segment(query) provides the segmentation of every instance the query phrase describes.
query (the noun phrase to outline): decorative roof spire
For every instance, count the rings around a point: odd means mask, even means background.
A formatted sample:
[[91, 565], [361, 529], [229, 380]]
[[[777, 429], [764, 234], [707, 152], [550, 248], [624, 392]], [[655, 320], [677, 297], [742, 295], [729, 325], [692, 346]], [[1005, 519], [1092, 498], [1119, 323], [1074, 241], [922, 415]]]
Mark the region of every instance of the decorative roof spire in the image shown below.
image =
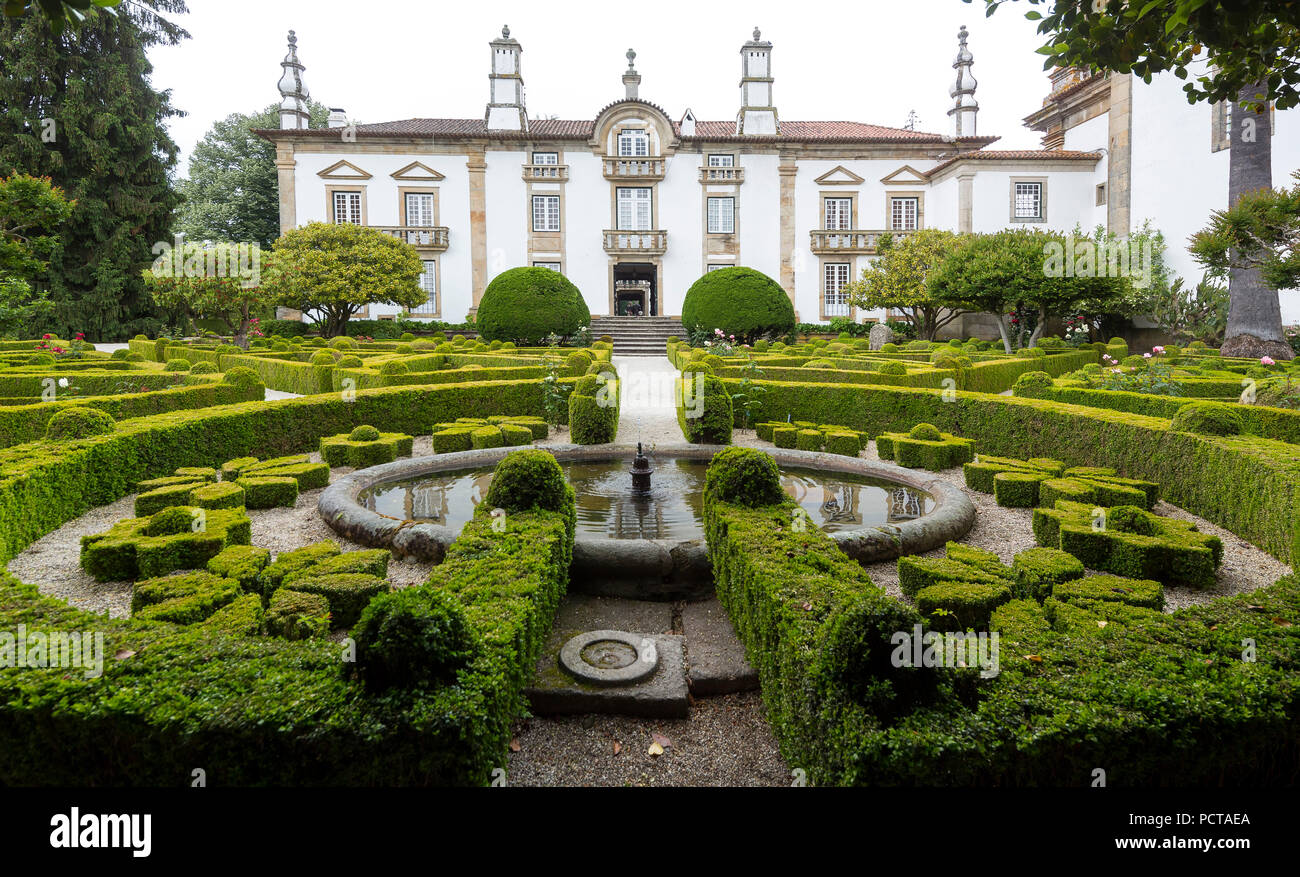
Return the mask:
[[280, 128], [285, 129], [305, 129], [309, 127], [309, 109], [308, 105], [309, 93], [304, 83], [302, 74], [306, 67], [299, 61], [297, 54], [297, 40], [295, 31], [291, 30], [288, 33], [288, 52], [282, 62], [282, 75], [278, 85], [281, 97], [280, 112]]
[[954, 78], [949, 92], [954, 101], [953, 108], [948, 111], [953, 120], [953, 136], [957, 138], [976, 136], [978, 105], [975, 96], [977, 82], [971, 72], [973, 57], [967, 45], [968, 29], [963, 25], [958, 34], [959, 46], [957, 55], [952, 65], [955, 71]]
[[761, 38], [761, 33], [759, 28], [756, 25], [753, 31], [753, 42], [759, 42]]
[[771, 59], [772, 43], [761, 39], [761, 30], [756, 26], [752, 33], [752, 39], [742, 45], [741, 108], [737, 116], [737, 135], [773, 136], [778, 133], [777, 113], [772, 93], [773, 81], [771, 70]]
[[510, 39], [510, 30], [508, 24], [503, 26], [502, 31], [502, 39]]
[[635, 100], [639, 99], [639, 85], [641, 81], [641, 76], [635, 69], [634, 64], [635, 58], [637, 53], [632, 48], [628, 48], [626, 55], [628, 62], [628, 67], [622, 77], [622, 81], [625, 87], [625, 99], [631, 100]]
[[521, 71], [521, 58], [522, 48], [517, 40], [510, 37], [510, 31], [508, 25], [502, 27], [500, 37], [489, 42], [492, 56], [490, 71], [490, 96], [485, 115], [486, 125], [489, 130], [505, 130], [528, 131], [528, 124], [525, 103], [524, 86]]

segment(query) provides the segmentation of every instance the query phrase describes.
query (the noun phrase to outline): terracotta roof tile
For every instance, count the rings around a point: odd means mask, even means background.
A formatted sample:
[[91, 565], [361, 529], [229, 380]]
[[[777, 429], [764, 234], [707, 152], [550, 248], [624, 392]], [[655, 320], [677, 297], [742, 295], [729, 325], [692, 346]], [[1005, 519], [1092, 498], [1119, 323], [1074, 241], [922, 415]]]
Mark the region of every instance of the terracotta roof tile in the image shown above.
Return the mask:
[[926, 176], [932, 176], [944, 169], [958, 162], [972, 160], [1011, 160], [1022, 161], [1059, 160], [1096, 161], [1101, 158], [1100, 153], [1065, 150], [979, 150], [962, 153], [943, 162], [926, 172]]

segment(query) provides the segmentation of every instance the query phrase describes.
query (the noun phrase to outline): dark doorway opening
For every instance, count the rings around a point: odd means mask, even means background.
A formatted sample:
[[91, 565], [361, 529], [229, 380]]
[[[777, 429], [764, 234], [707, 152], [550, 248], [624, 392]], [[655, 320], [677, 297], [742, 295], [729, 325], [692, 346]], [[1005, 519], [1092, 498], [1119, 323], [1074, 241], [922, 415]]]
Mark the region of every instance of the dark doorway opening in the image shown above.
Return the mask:
[[614, 314], [620, 316], [653, 316], [659, 313], [656, 267], [649, 263], [620, 263], [614, 266]]

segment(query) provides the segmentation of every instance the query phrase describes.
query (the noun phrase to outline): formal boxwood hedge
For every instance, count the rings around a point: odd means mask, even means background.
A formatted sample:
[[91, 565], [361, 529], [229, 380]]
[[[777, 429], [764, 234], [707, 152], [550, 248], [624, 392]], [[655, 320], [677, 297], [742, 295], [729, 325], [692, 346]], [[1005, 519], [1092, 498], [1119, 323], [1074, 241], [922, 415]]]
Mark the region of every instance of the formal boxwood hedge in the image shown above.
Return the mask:
[[686, 440], [692, 443], [715, 444], [730, 444], [735, 417], [731, 396], [723, 382], [714, 375], [687, 370], [675, 383], [675, 400], [678, 423]]
[[319, 441], [322, 461], [332, 467], [363, 468], [395, 461], [399, 456], [411, 456], [414, 438], [404, 433], [381, 433], [373, 427], [367, 425], [355, 428], [352, 432], [323, 438]]
[[590, 313], [581, 293], [568, 278], [558, 272], [536, 267], [517, 267], [498, 274], [487, 286], [478, 307], [476, 325], [485, 340], [511, 341], [521, 345], [536, 345], [549, 335], [571, 336], [590, 323]]
[[98, 581], [129, 581], [160, 576], [181, 569], [201, 569], [228, 545], [249, 545], [251, 534], [251, 523], [242, 508], [205, 510], [186, 506], [171, 506], [147, 518], [131, 518], [120, 520], [105, 532], [83, 536], [81, 540], [81, 566]]

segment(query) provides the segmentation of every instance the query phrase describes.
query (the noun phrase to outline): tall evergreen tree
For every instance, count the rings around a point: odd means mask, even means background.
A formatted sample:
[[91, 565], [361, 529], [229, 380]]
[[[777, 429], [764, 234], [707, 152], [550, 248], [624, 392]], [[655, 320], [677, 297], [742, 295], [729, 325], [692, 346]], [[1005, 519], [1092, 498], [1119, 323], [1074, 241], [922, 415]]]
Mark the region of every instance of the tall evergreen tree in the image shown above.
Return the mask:
[[31, 330], [67, 336], [81, 330], [94, 340], [119, 340], [139, 331], [156, 331], [162, 325], [145, 290], [141, 272], [154, 261], [153, 243], [170, 240], [172, 213], [180, 199], [168, 177], [177, 160], [177, 148], [164, 127], [165, 120], [179, 114], [170, 104], [170, 92], [154, 90], [148, 79], [152, 69], [144, 50], [155, 44], [175, 44], [189, 35], [165, 16], [188, 11], [183, 0], [133, 0], [114, 13], [90, 12], [85, 20], [56, 34], [45, 17], [32, 14], [0, 20], [0, 176], [17, 173], [47, 176], [77, 202], [70, 220], [64, 227], [43, 282], [54, 305], [49, 317]]
[[[180, 187], [184, 200], [179, 212], [176, 230], [193, 242], [257, 243], [268, 249], [280, 235], [278, 181], [274, 145], [253, 133], [251, 129], [275, 129], [280, 127], [279, 104], [275, 103], [255, 114], [236, 113], [216, 122], [196, 146], [190, 158], [188, 179], [182, 182]], [[329, 109], [313, 100], [309, 105], [311, 128], [326, 126]]]

